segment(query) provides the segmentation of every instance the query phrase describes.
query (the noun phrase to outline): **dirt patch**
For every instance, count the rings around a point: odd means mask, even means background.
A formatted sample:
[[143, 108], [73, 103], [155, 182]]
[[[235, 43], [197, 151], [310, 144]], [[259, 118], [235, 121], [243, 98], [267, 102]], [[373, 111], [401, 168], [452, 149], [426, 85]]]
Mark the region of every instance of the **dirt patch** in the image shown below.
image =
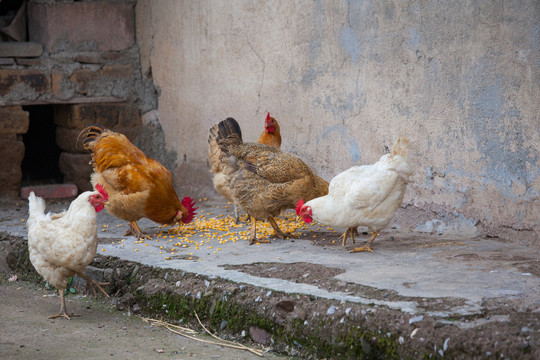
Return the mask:
[[[71, 295], [67, 297], [67, 306], [69, 311], [79, 313], [81, 317], [73, 317], [70, 321], [63, 319], [46, 319], [50, 315], [57, 312], [59, 308], [59, 297], [52, 291], [31, 283], [18, 281], [9, 283], [0, 283], [0, 312], [2, 320], [0, 324], [1, 337], [0, 346], [0, 359], [75, 359], [79, 358], [94, 359], [112, 358], [121, 360], [179, 358], [212, 359], [260, 359], [254, 354], [188, 339], [159, 327], [154, 327], [136, 316], [130, 316], [125, 312], [116, 311], [110, 300], [102, 297], [97, 298]], [[201, 333], [193, 335], [204, 341], [216, 340]], [[284, 358], [267, 352], [265, 358], [273, 359]]]

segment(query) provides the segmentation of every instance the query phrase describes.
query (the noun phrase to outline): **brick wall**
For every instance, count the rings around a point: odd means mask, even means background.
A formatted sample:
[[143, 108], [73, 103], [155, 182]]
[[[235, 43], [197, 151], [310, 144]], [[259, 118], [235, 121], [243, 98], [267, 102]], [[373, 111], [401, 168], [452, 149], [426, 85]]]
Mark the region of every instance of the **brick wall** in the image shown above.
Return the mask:
[[11, 159], [0, 175], [0, 195], [19, 194], [22, 176], [20, 167], [25, 149], [21, 135], [27, 132], [29, 121], [27, 113], [22, 110], [22, 105], [51, 104], [54, 108], [54, 120], [56, 127], [56, 142], [62, 150], [58, 166], [64, 177], [64, 181], [76, 184], [80, 192], [89, 189], [90, 156], [76, 146], [76, 139], [80, 131], [89, 124], [98, 123], [126, 135], [133, 140], [142, 129], [140, 110], [145, 107], [143, 79], [141, 74], [138, 48], [135, 43], [134, 20], [134, 0], [108, 2], [104, 1], [62, 2], [51, 1], [28, 1], [28, 16], [29, 43], [0, 43], [0, 154], [3, 159]]

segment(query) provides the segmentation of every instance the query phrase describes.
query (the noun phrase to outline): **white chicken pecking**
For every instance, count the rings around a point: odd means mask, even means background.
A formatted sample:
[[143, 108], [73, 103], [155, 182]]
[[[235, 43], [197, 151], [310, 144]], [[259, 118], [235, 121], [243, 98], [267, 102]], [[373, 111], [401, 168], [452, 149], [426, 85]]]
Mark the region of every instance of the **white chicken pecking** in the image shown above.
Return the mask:
[[296, 212], [307, 224], [314, 220], [327, 226], [348, 228], [343, 235], [342, 245], [345, 246], [346, 240], [349, 234], [354, 243], [354, 235], [358, 235], [357, 226], [366, 226], [372, 235], [365, 246], [353, 248], [350, 252], [368, 251], [372, 253], [371, 245], [381, 230], [387, 226], [402, 202], [406, 187], [413, 170], [407, 159], [408, 149], [408, 140], [400, 136], [394, 145], [390, 154], [383, 155], [377, 163], [371, 165], [355, 166], [335, 176], [330, 183], [328, 195], [317, 198], [305, 203], [302, 199], [297, 203]]
[[[28, 232], [28, 243], [30, 260], [37, 272], [48, 282], [57, 288], [61, 297], [61, 308], [58, 314], [50, 316], [49, 318], [63, 317], [69, 320], [70, 315], [66, 311], [64, 293], [69, 277], [77, 275], [85, 279], [88, 285], [98, 289], [107, 296], [109, 295], [100, 287], [106, 283], [100, 283], [90, 278], [83, 273], [88, 264], [92, 262], [96, 254], [97, 246], [97, 217], [96, 213], [102, 210], [109, 195], [99, 183], [96, 187], [97, 191], [87, 191], [78, 196], [70, 205], [67, 211], [58, 214], [44, 213], [45, 203], [43, 199], [38, 197], [32, 192], [29, 197], [29, 217], [27, 222]], [[73, 313], [71, 316], [80, 316]]]

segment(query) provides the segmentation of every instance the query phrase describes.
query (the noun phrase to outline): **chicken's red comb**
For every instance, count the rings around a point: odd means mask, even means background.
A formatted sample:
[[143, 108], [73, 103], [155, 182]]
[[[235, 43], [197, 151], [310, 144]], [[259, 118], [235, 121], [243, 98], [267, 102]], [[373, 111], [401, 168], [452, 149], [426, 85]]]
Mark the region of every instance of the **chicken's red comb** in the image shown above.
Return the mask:
[[301, 210], [304, 205], [304, 200], [302, 199], [300, 199], [297, 204], [296, 207], [296, 213], [298, 216]]
[[196, 202], [195, 200], [190, 198], [191, 197], [184, 197], [181, 202], [182, 206], [186, 209], [188, 213], [186, 217], [182, 219], [182, 222], [186, 224], [191, 222], [196, 214], [195, 212], [198, 208], [199, 207], [195, 208], [193, 206]]
[[108, 201], [108, 197], [109, 197], [107, 192], [103, 186], [104, 185], [98, 184], [96, 184], [95, 187], [96, 190], [104, 197], [105, 201]]
[[267, 122], [270, 118], [270, 116], [269, 111], [267, 114], [266, 120]]

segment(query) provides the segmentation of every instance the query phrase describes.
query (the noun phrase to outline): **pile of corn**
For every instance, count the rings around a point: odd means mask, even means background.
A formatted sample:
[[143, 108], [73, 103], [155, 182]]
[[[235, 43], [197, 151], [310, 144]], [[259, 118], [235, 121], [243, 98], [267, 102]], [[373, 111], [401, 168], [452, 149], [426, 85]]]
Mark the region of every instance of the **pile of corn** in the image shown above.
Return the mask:
[[[189, 254], [188, 260], [196, 259], [203, 260], [196, 255], [197, 250], [209, 250], [214, 254], [222, 250], [222, 246], [228, 243], [235, 243], [241, 239], [246, 246], [249, 238], [251, 224], [247, 215], [242, 216], [237, 225], [232, 216], [223, 214], [215, 215], [208, 211], [201, 210], [199, 215], [189, 224], [171, 227], [166, 225], [159, 226], [160, 230], [154, 238], [160, 254], [170, 255], [165, 258], [169, 260], [171, 255], [179, 252]], [[283, 232], [294, 234], [298, 236], [307, 236], [306, 232], [321, 230], [325, 225], [307, 224], [300, 220], [291, 212], [285, 212], [276, 221]], [[256, 235], [258, 239], [269, 238], [275, 232], [267, 221], [256, 221]], [[144, 240], [136, 240], [134, 244], [142, 244], [135, 249], [136, 253], [141, 248], [148, 247], [148, 243]], [[119, 245], [123, 247], [126, 239], [122, 239]], [[108, 225], [103, 225], [105, 232]], [[327, 227], [330, 232], [333, 228]]]

